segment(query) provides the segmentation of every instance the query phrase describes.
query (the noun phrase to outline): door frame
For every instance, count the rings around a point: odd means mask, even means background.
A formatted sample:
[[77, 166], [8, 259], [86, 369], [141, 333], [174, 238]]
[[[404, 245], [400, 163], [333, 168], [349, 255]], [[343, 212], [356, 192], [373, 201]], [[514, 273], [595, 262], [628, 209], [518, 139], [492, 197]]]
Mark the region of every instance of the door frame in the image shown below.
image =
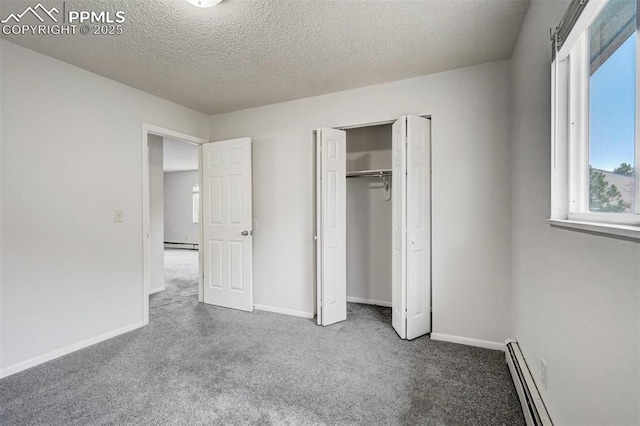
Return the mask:
[[[199, 145], [199, 161], [198, 170], [200, 187], [202, 187], [202, 178], [201, 174], [202, 164], [202, 145], [211, 141], [176, 131], [151, 124], [143, 122], [142, 127], [141, 149], [142, 153], [142, 175], [141, 179], [142, 193], [142, 212], [143, 270], [142, 291], [143, 325], [147, 325], [149, 321], [149, 296], [151, 276], [150, 233], [150, 225], [151, 219], [150, 210], [150, 174], [148, 144], [148, 135], [150, 134], [162, 137], [168, 137], [190, 143]], [[198, 296], [200, 303], [203, 300], [202, 255], [200, 248], [202, 240], [202, 227], [199, 223], [199, 296]]]
[[[319, 283], [318, 270], [318, 259], [317, 242], [319, 238], [317, 224], [318, 218], [314, 216], [313, 225], [313, 245], [314, 249], [313, 254], [313, 278], [312, 282], [313, 306], [313, 314], [315, 319], [319, 318], [320, 312], [320, 302], [317, 297]], [[313, 152], [314, 150], [313, 175], [314, 186], [313, 209], [314, 215], [317, 215], [317, 207], [319, 203], [317, 189], [317, 170], [319, 166], [319, 159], [318, 148], [315, 144], [317, 143], [318, 129], [323, 126], [319, 126], [312, 130], [312, 140], [314, 145]], [[356, 124], [332, 126], [324, 126], [330, 128], [345, 131], [351, 129], [393, 124], [398, 118], [380, 121]]]
[[[355, 124], [332, 126], [325, 126], [333, 129], [346, 131], [346, 130], [359, 128], [393, 124], [403, 115], [412, 115], [431, 120], [431, 125], [433, 126], [433, 115], [424, 113], [416, 114], [409, 114], [405, 113], [395, 118], [391, 118], [386, 120]], [[317, 230], [317, 218], [314, 218], [313, 222], [314, 248], [313, 257], [314, 259], [313, 282], [314, 314], [315, 319], [319, 314], [319, 302], [317, 299], [317, 289], [320, 284], [318, 280], [317, 263]], [[432, 333], [434, 328], [433, 303], [433, 234], [431, 234], [430, 249], [431, 264], [430, 277], [430, 299], [431, 303], [429, 315]], [[316, 186], [315, 181], [317, 177], [317, 158], [318, 154], [315, 146], [314, 153], [315, 157], [313, 173], [314, 185], [314, 189]], [[433, 168], [433, 139], [430, 148], [430, 162], [429, 167], [432, 174]], [[317, 211], [317, 194], [315, 193], [313, 209], [315, 215]], [[430, 224], [431, 229], [433, 229], [433, 218], [432, 214], [433, 204], [431, 201]], [[315, 142], [317, 138], [317, 128], [312, 131], [312, 140]], [[433, 202], [433, 181], [431, 177], [431, 200]], [[433, 128], [431, 130], [431, 137], [433, 137]]]

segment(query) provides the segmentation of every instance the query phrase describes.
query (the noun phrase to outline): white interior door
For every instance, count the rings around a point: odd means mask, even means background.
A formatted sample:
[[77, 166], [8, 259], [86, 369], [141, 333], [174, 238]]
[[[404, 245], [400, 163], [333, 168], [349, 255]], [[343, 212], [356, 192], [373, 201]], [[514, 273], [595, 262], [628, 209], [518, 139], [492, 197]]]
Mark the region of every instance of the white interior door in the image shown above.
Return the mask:
[[247, 311], [253, 311], [252, 264], [252, 156], [250, 137], [204, 144], [202, 148], [202, 189], [201, 193], [202, 211], [202, 241], [204, 276], [204, 302], [210, 304]]
[[407, 229], [406, 240], [407, 247], [406, 304], [407, 315], [406, 322], [406, 339], [413, 339], [431, 332], [431, 157], [431, 123], [429, 119], [408, 115], [407, 120], [407, 146], [406, 216]]
[[346, 320], [346, 132], [329, 128], [319, 128], [316, 134], [317, 166], [316, 170], [317, 214], [317, 229], [316, 233], [317, 247], [317, 323], [324, 326]]
[[407, 197], [406, 185], [407, 179], [407, 147], [406, 142], [407, 124], [406, 117], [403, 116], [392, 125], [392, 245], [392, 323], [393, 327], [401, 338], [406, 338], [406, 273], [407, 269], [406, 236], [406, 227], [407, 217], [406, 213]]

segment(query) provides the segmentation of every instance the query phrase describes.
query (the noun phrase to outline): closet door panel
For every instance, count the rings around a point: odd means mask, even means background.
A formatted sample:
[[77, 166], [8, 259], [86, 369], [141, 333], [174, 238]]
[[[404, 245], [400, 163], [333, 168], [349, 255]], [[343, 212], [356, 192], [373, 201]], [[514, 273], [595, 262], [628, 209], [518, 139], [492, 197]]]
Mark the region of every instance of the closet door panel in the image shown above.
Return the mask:
[[317, 130], [317, 152], [319, 160], [317, 164], [317, 192], [317, 218], [317, 251], [318, 273], [317, 282], [318, 314], [318, 324], [325, 326], [341, 321], [346, 320], [346, 169], [346, 132], [328, 128], [322, 128]]
[[392, 237], [393, 244], [392, 251], [392, 325], [401, 338], [406, 338], [406, 277], [407, 273], [406, 244], [406, 196], [406, 177], [407, 158], [406, 147], [406, 117], [403, 116], [393, 124], [392, 131], [392, 220], [393, 224]]
[[407, 339], [412, 339], [431, 332], [431, 193], [430, 120], [415, 116], [407, 116], [407, 196], [406, 204], [407, 220], [407, 295]]

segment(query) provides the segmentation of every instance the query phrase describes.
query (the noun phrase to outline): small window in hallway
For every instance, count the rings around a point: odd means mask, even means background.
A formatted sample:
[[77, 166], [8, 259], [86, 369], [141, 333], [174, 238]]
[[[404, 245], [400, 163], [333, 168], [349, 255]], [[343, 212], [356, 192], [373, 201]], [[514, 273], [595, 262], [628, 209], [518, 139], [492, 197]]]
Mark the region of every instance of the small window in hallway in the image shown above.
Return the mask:
[[195, 183], [193, 186], [192, 199], [192, 220], [194, 224], [199, 223], [200, 215], [200, 205], [199, 188], [199, 184]]

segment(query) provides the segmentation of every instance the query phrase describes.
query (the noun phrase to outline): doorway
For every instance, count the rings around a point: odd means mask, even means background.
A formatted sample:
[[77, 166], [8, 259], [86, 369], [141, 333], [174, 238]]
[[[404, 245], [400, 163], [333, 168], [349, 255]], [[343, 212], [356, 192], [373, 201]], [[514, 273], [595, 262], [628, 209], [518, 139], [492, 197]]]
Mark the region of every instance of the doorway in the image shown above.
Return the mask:
[[199, 300], [199, 278], [200, 218], [200, 193], [199, 146], [182, 140], [152, 135], [149, 139], [151, 206], [151, 274], [150, 309], [161, 306], [165, 309], [181, 308], [188, 305], [197, 304]]
[[[149, 297], [153, 288], [162, 291], [163, 280], [157, 278], [165, 272], [165, 258], [173, 265], [170, 273], [180, 273], [180, 264], [189, 256], [191, 265], [197, 261], [198, 302], [247, 311], [253, 311], [253, 257], [252, 174], [252, 147], [250, 137], [214, 142], [144, 123], [142, 128], [143, 258], [143, 324], [149, 324]], [[198, 156], [198, 182], [193, 184], [193, 177], [186, 177], [189, 202], [181, 204], [191, 213], [191, 227], [197, 226], [197, 238], [181, 227], [174, 234], [164, 233], [164, 226], [154, 225], [152, 214], [152, 156], [164, 158], [156, 152], [152, 155], [153, 144], [163, 146], [168, 139], [184, 148], [184, 144], [197, 146]], [[155, 164], [155, 171], [160, 173], [164, 184], [164, 169]], [[169, 251], [177, 247], [181, 250], [198, 250], [196, 256], [185, 251]], [[159, 203], [155, 197], [156, 211]]]
[[207, 143], [207, 140], [147, 124], [143, 124], [142, 146], [143, 160], [143, 258], [144, 265], [143, 304], [143, 320], [146, 325], [149, 320], [150, 297], [158, 299], [165, 296], [160, 293], [168, 291], [187, 297], [197, 297], [197, 301], [202, 301], [202, 257], [199, 250], [201, 238], [200, 217], [200, 145]]

